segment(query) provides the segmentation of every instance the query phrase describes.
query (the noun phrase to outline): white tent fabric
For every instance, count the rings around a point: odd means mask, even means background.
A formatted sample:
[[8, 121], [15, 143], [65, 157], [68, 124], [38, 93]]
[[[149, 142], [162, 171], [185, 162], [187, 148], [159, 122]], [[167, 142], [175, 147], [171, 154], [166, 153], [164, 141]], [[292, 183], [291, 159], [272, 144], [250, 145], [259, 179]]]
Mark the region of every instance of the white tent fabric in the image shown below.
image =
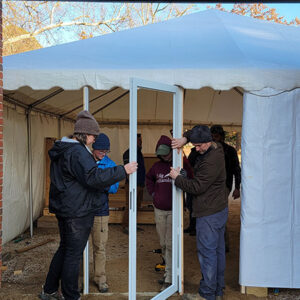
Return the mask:
[[[3, 235], [2, 239], [4, 244], [27, 229], [30, 223], [29, 204], [29, 189], [28, 156], [27, 123], [26, 116], [23, 109], [16, 109], [8, 106], [4, 106], [4, 157], [3, 170], [4, 174], [3, 187], [3, 222], [2, 220]], [[39, 216], [44, 206], [45, 160], [45, 144], [44, 137], [58, 137], [58, 123], [56, 118], [42, 116], [38, 114], [33, 113], [31, 118], [32, 120], [32, 166], [33, 180], [32, 184], [33, 188], [33, 214], [35, 220]], [[68, 124], [68, 122], [64, 122], [62, 132], [72, 132], [73, 128], [73, 124]]]
[[129, 77], [135, 77], [172, 84], [180, 85], [187, 89], [199, 89], [203, 87], [211, 87], [216, 90], [227, 90], [238, 85], [246, 90], [259, 90], [265, 87], [271, 87], [280, 90], [288, 90], [300, 85], [300, 28], [278, 24], [241, 16], [216, 10], [208, 10], [167, 21], [80, 41], [37, 50], [4, 58], [5, 73], [4, 88], [10, 90], [25, 86], [29, 86], [34, 89], [49, 89], [55, 86], [60, 86], [67, 90], [78, 90], [83, 86], [88, 85], [98, 90], [106, 90], [116, 86], [129, 89]]
[[240, 284], [246, 286], [300, 288], [300, 263], [299, 259], [300, 243], [299, 239], [300, 231], [300, 105], [300, 88], [290, 92], [283, 93], [270, 89], [265, 89], [252, 95], [247, 93], [244, 98], [243, 132], [242, 139], [242, 198], [241, 221], [240, 266]]

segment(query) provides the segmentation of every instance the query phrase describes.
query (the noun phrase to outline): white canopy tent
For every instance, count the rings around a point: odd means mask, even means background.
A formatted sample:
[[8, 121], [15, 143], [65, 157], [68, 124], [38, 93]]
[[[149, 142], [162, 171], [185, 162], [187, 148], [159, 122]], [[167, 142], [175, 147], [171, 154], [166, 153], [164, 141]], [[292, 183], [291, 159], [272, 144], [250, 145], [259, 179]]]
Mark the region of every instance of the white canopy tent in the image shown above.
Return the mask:
[[[240, 129], [243, 115], [242, 164], [242, 219], [240, 284], [254, 286], [300, 287], [300, 281], [294, 276], [300, 268], [300, 263], [294, 259], [300, 244], [296, 238], [299, 225], [297, 213], [300, 191], [298, 178], [300, 165], [298, 160], [300, 145], [299, 109], [300, 95], [300, 28], [270, 23], [215, 10], [209, 10], [163, 22], [89, 39], [28, 52], [4, 58], [4, 99], [7, 104], [5, 108], [4, 147], [3, 242], [7, 241], [22, 231], [29, 224], [28, 215], [24, 212], [28, 205], [28, 160], [26, 154], [26, 117], [23, 110], [30, 111], [32, 132], [33, 216], [38, 217], [43, 203], [43, 181], [44, 167], [43, 136], [58, 136], [72, 132], [72, 122], [82, 107], [82, 87], [90, 86], [90, 110], [99, 122], [101, 127], [112, 139], [113, 150], [112, 158], [121, 163], [121, 154], [128, 146], [128, 99], [129, 79], [133, 77], [184, 87], [184, 124], [189, 127], [198, 123], [209, 124], [216, 123]], [[162, 134], [167, 134], [172, 122], [169, 94], [139, 90], [138, 120], [144, 139], [144, 153], [153, 152], [156, 140]], [[279, 162], [278, 157], [284, 151], [284, 164]], [[275, 256], [277, 264], [268, 259]], [[279, 271], [284, 265], [284, 273]], [[243, 111], [243, 92], [245, 106]]]

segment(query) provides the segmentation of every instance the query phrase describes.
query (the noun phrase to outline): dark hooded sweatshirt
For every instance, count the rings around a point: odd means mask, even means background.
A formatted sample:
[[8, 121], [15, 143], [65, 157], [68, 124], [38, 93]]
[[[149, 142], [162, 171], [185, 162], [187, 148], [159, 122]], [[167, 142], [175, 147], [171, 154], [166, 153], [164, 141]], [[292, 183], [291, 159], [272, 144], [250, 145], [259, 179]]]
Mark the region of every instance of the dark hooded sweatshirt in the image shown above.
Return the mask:
[[[165, 176], [170, 173], [170, 167], [172, 166], [172, 162], [167, 162], [162, 160], [155, 163], [151, 168], [146, 175], [146, 185], [148, 192], [153, 198], [153, 203], [155, 207], [161, 210], [172, 210], [172, 180], [169, 176]], [[163, 144], [169, 146], [171, 149], [171, 139], [163, 134], [157, 143], [156, 148]]]
[[51, 185], [50, 183], [49, 206], [50, 212], [55, 214], [59, 217], [70, 218], [83, 217], [100, 209], [103, 204], [101, 194], [106, 188], [123, 179], [127, 176], [123, 166], [118, 166], [103, 170], [98, 168], [96, 163], [92, 155], [86, 146], [73, 140], [67, 139], [64, 141], [57, 141], [49, 152], [50, 159], [51, 159], [50, 173]]

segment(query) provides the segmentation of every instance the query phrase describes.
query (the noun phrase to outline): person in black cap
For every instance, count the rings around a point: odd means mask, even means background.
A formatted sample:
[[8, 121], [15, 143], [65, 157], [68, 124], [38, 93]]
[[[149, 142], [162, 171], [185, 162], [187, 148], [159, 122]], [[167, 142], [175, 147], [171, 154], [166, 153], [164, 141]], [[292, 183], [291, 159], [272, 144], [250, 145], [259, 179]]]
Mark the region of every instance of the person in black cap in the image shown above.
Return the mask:
[[[94, 158], [90, 150], [87, 146], [91, 145], [99, 134], [99, 125], [93, 116], [87, 111], [83, 111], [78, 114], [74, 129], [74, 134], [68, 137], [63, 137], [62, 140], [56, 141], [49, 154], [51, 160], [50, 171], [50, 178], [51, 180], [49, 198], [49, 211], [57, 215], [60, 237], [60, 244], [58, 249], [52, 259], [46, 281], [39, 298], [43, 300], [61, 299], [70, 300], [76, 300], [80, 299], [80, 294], [78, 288], [78, 281], [80, 261], [90, 233], [93, 225], [94, 217], [95, 212], [101, 208], [104, 203], [102, 199], [101, 195], [107, 188], [125, 178], [127, 174], [131, 174], [137, 170], [137, 162], [132, 162], [123, 166], [118, 166], [103, 170], [98, 168]], [[61, 284], [62, 296], [58, 290], [60, 282]]]
[[[137, 161], [138, 165], [137, 176], [137, 210], [140, 210], [143, 199], [143, 195], [145, 184], [146, 171], [145, 167], [144, 158], [142, 151], [142, 137], [140, 133], [138, 133], [137, 136]], [[123, 216], [122, 223], [123, 232], [128, 235], [129, 215], [129, 183], [128, 178], [126, 178], [125, 187], [125, 191], [126, 199], [125, 208]], [[124, 152], [123, 156], [123, 160], [124, 164], [128, 163], [129, 161], [129, 149], [128, 149]], [[143, 229], [139, 227], [137, 227], [138, 232], [139, 231], [143, 231]]]
[[[227, 199], [233, 187], [233, 176], [234, 178], [234, 187], [232, 195], [233, 198], [236, 199], [240, 197], [241, 170], [238, 157], [237, 152], [233, 147], [225, 143], [225, 131], [221, 125], [213, 125], [210, 129], [212, 135], [213, 141], [218, 142], [222, 145], [225, 157], [226, 178], [227, 194]], [[225, 238], [226, 252], [229, 252], [229, 237], [227, 227], [225, 230]]]
[[231, 191], [233, 186], [233, 176], [234, 178], [234, 189], [232, 195], [234, 199], [240, 198], [241, 170], [238, 157], [237, 152], [233, 147], [225, 143], [225, 131], [221, 125], [213, 125], [210, 129], [212, 136], [213, 141], [221, 143], [223, 148], [225, 157], [226, 177], [226, 185], [228, 189], [228, 195]]
[[223, 290], [225, 286], [224, 278], [225, 264], [225, 249], [224, 232], [228, 214], [228, 203], [226, 195], [226, 175], [224, 155], [222, 145], [213, 141], [209, 127], [203, 125], [199, 125], [186, 132], [182, 138], [172, 140], [172, 148], [181, 148], [185, 143], [190, 142], [194, 145], [199, 155], [196, 159], [194, 170], [194, 178], [190, 179], [183, 176], [179, 173], [179, 169], [175, 169], [171, 168], [170, 177], [174, 180], [177, 187], [193, 195], [193, 216], [196, 217], [196, 236], [198, 257], [202, 273], [202, 277], [197, 296], [192, 298], [188, 295], [184, 295], [183, 299], [193, 299], [220, 300], [223, 296]]

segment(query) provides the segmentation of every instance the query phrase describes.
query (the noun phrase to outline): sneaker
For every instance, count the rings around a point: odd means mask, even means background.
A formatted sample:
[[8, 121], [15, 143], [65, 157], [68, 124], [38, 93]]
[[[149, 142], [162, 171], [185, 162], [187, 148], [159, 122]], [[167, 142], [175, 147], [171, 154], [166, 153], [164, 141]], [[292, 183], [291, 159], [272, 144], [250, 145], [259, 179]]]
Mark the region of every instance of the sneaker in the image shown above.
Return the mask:
[[165, 279], [163, 278], [164, 279], [159, 279], [157, 282], [161, 285], [163, 285], [165, 283]]
[[42, 292], [39, 294], [39, 298], [43, 300], [65, 300], [65, 299], [61, 293], [57, 291], [53, 293], [49, 294], [50, 293], [45, 293], [43, 289], [42, 288]]
[[167, 282], [164, 282], [160, 290], [160, 292], [161, 292], [166, 289], [170, 286], [171, 286], [171, 283]]
[[107, 293], [108, 291], [108, 285], [105, 281], [105, 283], [100, 283], [98, 286], [99, 292], [102, 293]]

